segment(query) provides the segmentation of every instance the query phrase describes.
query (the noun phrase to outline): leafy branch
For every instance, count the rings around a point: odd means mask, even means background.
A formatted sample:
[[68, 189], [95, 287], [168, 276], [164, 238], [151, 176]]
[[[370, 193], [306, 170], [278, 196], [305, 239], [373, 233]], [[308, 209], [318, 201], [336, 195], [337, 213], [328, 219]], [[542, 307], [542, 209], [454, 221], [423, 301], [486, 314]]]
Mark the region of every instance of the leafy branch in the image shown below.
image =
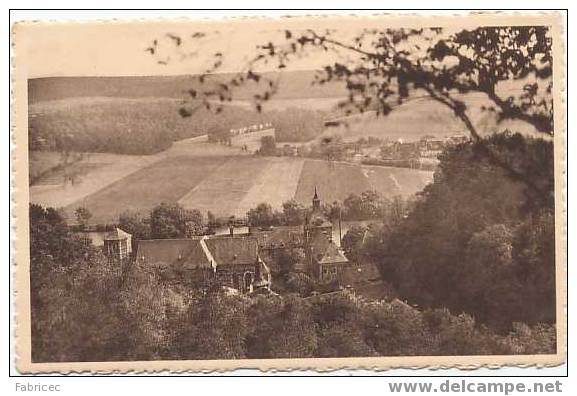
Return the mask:
[[[469, 93], [483, 93], [492, 104], [482, 110], [495, 113], [498, 123], [507, 120], [518, 120], [529, 124], [539, 133], [547, 137], [553, 136], [552, 61], [552, 40], [547, 26], [506, 26], [502, 27], [482, 27], [454, 32], [448, 32], [441, 28], [411, 29], [366, 29], [346, 40], [337, 38], [334, 30], [317, 31], [310, 29], [303, 31], [285, 30], [280, 43], [269, 42], [256, 47], [256, 53], [241, 70], [225, 81], [209, 84], [210, 75], [219, 71], [224, 63], [224, 56], [221, 52], [214, 53], [214, 62], [198, 79], [201, 85], [206, 84], [207, 89], [196, 89], [188, 91], [193, 99], [202, 98], [202, 104], [208, 109], [216, 103], [216, 111], [222, 111], [221, 104], [231, 100], [235, 90], [252, 82], [259, 91], [253, 95], [256, 110], [262, 111], [263, 104], [277, 94], [278, 82], [257, 71], [262, 67], [282, 70], [297, 57], [314, 56], [316, 51], [333, 54], [336, 59], [345, 55], [349, 56], [348, 61], [325, 65], [312, 83], [320, 85], [335, 81], [344, 83], [348, 93], [347, 99], [338, 105], [348, 114], [375, 111], [377, 115], [387, 115], [396, 107], [422, 93], [450, 109], [463, 124], [473, 140], [485, 148], [481, 150], [492, 163], [502, 168], [515, 179], [524, 182], [540, 196], [549, 195], [530, 182], [528, 177], [484, 145], [482, 137], [467, 113], [467, 105], [460, 97]], [[512, 82], [516, 85], [519, 95], [507, 95], [502, 86]], [[183, 41], [176, 41], [180, 47]]]

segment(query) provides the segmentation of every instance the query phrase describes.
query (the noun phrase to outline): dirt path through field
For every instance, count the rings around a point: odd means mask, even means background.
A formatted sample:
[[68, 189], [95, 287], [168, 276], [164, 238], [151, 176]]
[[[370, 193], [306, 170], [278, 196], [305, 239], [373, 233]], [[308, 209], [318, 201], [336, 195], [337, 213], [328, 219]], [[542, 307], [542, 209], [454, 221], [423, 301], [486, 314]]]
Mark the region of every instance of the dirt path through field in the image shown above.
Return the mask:
[[310, 201], [315, 188], [316, 187], [323, 202], [332, 202], [336, 200], [344, 200], [352, 193], [359, 194], [368, 190], [376, 190], [384, 196], [389, 198], [399, 195], [406, 197], [422, 190], [432, 179], [433, 172], [402, 168], [371, 166], [340, 162], [331, 162], [307, 159], [302, 172], [295, 197], [300, 202], [306, 205], [310, 205]]
[[421, 190], [433, 180], [433, 171], [427, 171], [404, 168], [369, 166], [363, 166], [366, 177], [372, 189], [380, 192], [384, 195], [390, 198], [398, 195], [406, 197], [414, 194]]

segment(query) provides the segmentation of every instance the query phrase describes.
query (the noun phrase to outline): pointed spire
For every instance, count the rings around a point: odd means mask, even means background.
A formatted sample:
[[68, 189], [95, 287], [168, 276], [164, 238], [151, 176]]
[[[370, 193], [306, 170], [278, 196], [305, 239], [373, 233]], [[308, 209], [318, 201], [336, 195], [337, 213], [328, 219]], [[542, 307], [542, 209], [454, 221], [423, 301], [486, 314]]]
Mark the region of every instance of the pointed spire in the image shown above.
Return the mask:
[[315, 193], [312, 201], [313, 209], [314, 211], [320, 210], [320, 200], [318, 196], [316, 184], [315, 186]]

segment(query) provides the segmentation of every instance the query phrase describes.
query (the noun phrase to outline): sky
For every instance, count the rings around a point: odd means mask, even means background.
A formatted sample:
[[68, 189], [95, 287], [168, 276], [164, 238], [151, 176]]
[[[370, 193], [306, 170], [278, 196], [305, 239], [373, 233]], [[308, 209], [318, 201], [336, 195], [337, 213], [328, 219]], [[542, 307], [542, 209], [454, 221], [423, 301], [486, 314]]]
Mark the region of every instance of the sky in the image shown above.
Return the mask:
[[[226, 58], [221, 72], [237, 71], [253, 55], [256, 45], [282, 40], [285, 28], [294, 31], [311, 28], [318, 31], [334, 29], [338, 38], [349, 38], [365, 28], [440, 26], [450, 30], [487, 25], [518, 23], [520, 17], [502, 16], [498, 20], [493, 16], [479, 16], [462, 19], [436, 16], [427, 18], [417, 16], [395, 17], [380, 16], [357, 17], [298, 17], [270, 19], [259, 17], [229, 19], [222, 21], [195, 19], [158, 19], [145, 22], [137, 20], [130, 21], [44, 23], [25, 22], [17, 24], [14, 29], [15, 45], [13, 49], [16, 68], [25, 68], [27, 78], [58, 76], [108, 76], [197, 74], [205, 71], [215, 52], [223, 52]], [[340, 59], [339, 55], [316, 54], [290, 62], [286, 70], [306, 70], [317, 69], [330, 62]], [[176, 47], [166, 34], [175, 34], [185, 39], [178, 53]], [[158, 39], [161, 50], [154, 58], [145, 49]], [[201, 39], [191, 39], [192, 35], [198, 31], [207, 35]], [[169, 60], [168, 64], [158, 64], [159, 60], [164, 61]], [[539, 22], [532, 18], [532, 23]]]
[[[297, 29], [306, 27], [291, 23], [273, 26], [257, 21], [238, 21], [231, 23], [214, 23], [185, 21], [173, 23], [134, 24], [114, 23], [69, 24], [65, 26], [57, 24], [50, 25], [42, 24], [23, 26], [20, 41], [18, 37], [20, 32], [16, 31], [17, 43], [15, 50], [17, 67], [20, 54], [24, 54], [25, 63], [29, 78], [55, 76], [106, 76], [198, 74], [204, 71], [212, 60], [215, 52], [222, 52], [226, 58], [221, 72], [236, 71], [247, 62], [258, 44], [265, 44], [269, 41], [281, 41], [284, 34], [284, 26], [288, 25]], [[318, 69], [328, 61], [327, 57], [318, 55], [292, 61], [287, 70], [305, 70]], [[176, 47], [167, 34], [178, 35], [184, 39], [181, 47]], [[154, 57], [146, 50], [156, 38], [159, 45]], [[346, 28], [348, 32], [359, 31], [358, 23]], [[192, 34], [201, 32], [207, 36], [199, 39], [192, 39]]]

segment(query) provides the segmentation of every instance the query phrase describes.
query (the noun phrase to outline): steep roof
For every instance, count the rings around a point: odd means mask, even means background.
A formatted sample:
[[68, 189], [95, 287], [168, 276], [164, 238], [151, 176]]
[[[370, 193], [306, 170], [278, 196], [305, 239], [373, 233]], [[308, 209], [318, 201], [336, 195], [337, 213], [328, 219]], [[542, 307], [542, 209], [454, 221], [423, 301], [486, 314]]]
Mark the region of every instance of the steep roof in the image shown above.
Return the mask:
[[119, 228], [117, 226], [115, 229], [111, 231], [106, 234], [105, 235], [103, 239], [106, 240], [122, 240], [127, 239], [131, 237], [132, 236]]
[[136, 259], [139, 261], [152, 266], [156, 266], [166, 268], [192, 269], [201, 268], [213, 268], [200, 243], [200, 239], [161, 239], [159, 240], [145, 240], [139, 241], [137, 250]]
[[327, 246], [321, 258], [318, 262], [322, 264], [337, 264], [341, 263], [344, 264], [350, 262], [344, 255], [338, 247], [331, 241]]
[[323, 233], [316, 233], [311, 236], [310, 243], [309, 241], [311, 250], [315, 257], [324, 254], [328, 247], [331, 243], [330, 235], [326, 235]]
[[214, 236], [206, 239], [205, 240], [206, 245], [216, 261], [217, 265], [254, 264], [258, 258], [258, 250], [257, 239], [253, 237], [243, 236]]
[[270, 285], [270, 281], [271, 273], [269, 268], [264, 261], [259, 258], [257, 262], [257, 266], [256, 277], [254, 284], [255, 287], [262, 287]]
[[257, 239], [259, 248], [292, 247], [303, 245], [303, 231], [302, 226], [278, 226], [268, 230], [251, 230], [251, 236], [253, 236]]

